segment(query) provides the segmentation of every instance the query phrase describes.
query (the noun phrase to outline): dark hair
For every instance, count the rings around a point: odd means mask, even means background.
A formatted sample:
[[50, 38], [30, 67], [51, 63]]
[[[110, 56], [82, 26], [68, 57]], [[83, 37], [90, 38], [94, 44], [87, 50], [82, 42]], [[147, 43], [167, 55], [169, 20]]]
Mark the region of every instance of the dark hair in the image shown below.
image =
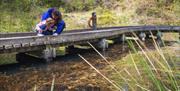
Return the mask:
[[56, 19], [57, 22], [62, 20], [62, 16], [60, 12], [59, 11], [55, 9], [52, 13], [54, 15], [58, 17], [57, 21]]

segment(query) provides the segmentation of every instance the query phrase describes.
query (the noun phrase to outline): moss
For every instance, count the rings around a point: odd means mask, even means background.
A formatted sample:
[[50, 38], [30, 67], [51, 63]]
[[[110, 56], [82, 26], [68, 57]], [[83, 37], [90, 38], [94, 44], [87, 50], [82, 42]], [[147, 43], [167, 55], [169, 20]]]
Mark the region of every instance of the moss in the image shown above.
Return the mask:
[[0, 65], [10, 64], [14, 63], [18, 62], [14, 60], [17, 60], [15, 58], [15, 54], [1, 54], [0, 57]]

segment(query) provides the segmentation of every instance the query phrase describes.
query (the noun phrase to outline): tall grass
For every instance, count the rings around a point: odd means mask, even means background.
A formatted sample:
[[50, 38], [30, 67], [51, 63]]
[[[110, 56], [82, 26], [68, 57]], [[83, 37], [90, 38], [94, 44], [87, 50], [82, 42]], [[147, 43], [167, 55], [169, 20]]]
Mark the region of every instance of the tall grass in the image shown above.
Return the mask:
[[[99, 0], [102, 2], [96, 5], [95, 1], [91, 0], [87, 0], [87, 1], [82, 0], [87, 5], [85, 5], [81, 2], [77, 0], [68, 0], [67, 2], [61, 1], [57, 3], [55, 2], [48, 2], [47, 0], [43, 1], [35, 0], [26, 0], [18, 1], [20, 0], [11, 1], [6, 1], [4, 0], [0, 1], [0, 26], [1, 30], [0, 32], [26, 32], [33, 31], [33, 27], [38, 23], [40, 19], [39, 15], [50, 7], [56, 6], [63, 14], [63, 18], [65, 21], [67, 25], [67, 29], [84, 28], [88, 28], [87, 20], [91, 17], [91, 12], [95, 11], [97, 12], [98, 22], [98, 27], [109, 26], [131, 25], [142, 25], [146, 24], [157, 25], [178, 25], [180, 24], [179, 19], [180, 11], [179, 0], [174, 0], [174, 2], [165, 2], [161, 0], [158, 2], [155, 0], [145, 1], [147, 0], [123, 1], [120, 0], [104, 1]], [[68, 1], [72, 1], [74, 3], [69, 3]], [[2, 2], [6, 2], [7, 3], [2, 3]]]
[[[131, 54], [127, 56], [121, 60], [117, 61], [113, 64], [111, 63], [102, 55], [89, 43], [89, 44], [105, 61], [108, 65], [107, 70], [111, 69], [112, 74], [108, 74], [108, 77], [112, 80], [123, 90], [124, 83], [125, 84], [127, 84], [130, 90], [135, 91], [142, 91], [140, 90], [147, 91], [179, 91], [180, 89], [178, 85], [179, 83], [177, 74], [179, 74], [179, 71], [177, 66], [176, 68], [176, 63], [180, 62], [180, 61], [177, 61], [178, 59], [173, 51], [165, 48], [162, 49], [162, 48], [157, 44], [153, 36], [152, 43], [154, 44], [155, 50], [149, 50], [145, 44], [139, 39], [138, 40], [134, 40], [135, 42], [130, 41], [132, 40], [127, 40], [129, 47], [129, 48], [133, 49], [128, 53]], [[141, 52], [138, 52], [137, 47], [135, 47], [136, 44], [139, 48]], [[134, 34], [135, 38], [136, 37], [138, 36]], [[89, 61], [88, 64], [90, 64]]]
[[[177, 58], [172, 53], [168, 53], [173, 51], [168, 50], [163, 50], [156, 44], [154, 45], [158, 47], [158, 50], [156, 47], [156, 50], [152, 51], [148, 50], [145, 45], [141, 44], [138, 42], [136, 42], [142, 52], [138, 52], [137, 48], [136, 48], [134, 43], [131, 41], [127, 41], [129, 45], [129, 46], [132, 50], [131, 49], [130, 55], [127, 56], [121, 60], [115, 62], [116, 67], [118, 67], [118, 69], [122, 69], [125, 71], [120, 70], [122, 75], [125, 76], [123, 77], [130, 80], [128, 82], [131, 87], [130, 90], [135, 91], [143, 90], [160, 91], [179, 91], [180, 89], [178, 86], [179, 82], [176, 76], [178, 74], [178, 70], [174, 65], [170, 65], [170, 63], [171, 63], [175, 64], [176, 62], [172, 60], [177, 60]], [[109, 76], [116, 81], [120, 83], [120, 85], [124, 85], [121, 83], [126, 83], [117, 75], [119, 74], [114, 73], [113, 76]]]
[[3, 11], [1, 11], [0, 18], [1, 18], [0, 23], [1, 32], [28, 32], [33, 31], [33, 27], [34, 27], [38, 20], [38, 19], [35, 18], [39, 15], [31, 13], [31, 15], [28, 13], [19, 11], [15, 12]]

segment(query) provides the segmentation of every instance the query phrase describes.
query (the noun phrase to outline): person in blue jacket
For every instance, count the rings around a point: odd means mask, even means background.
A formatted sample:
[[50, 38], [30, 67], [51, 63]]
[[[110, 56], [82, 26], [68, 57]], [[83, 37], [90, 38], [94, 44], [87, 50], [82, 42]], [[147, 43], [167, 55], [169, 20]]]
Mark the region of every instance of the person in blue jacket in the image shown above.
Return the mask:
[[45, 12], [43, 13], [41, 18], [41, 22], [45, 21], [50, 18], [52, 18], [55, 22], [55, 23], [51, 28], [57, 29], [53, 32], [52, 30], [47, 30], [43, 31], [40, 35], [39, 33], [37, 34], [41, 36], [46, 35], [57, 35], [61, 34], [61, 33], [65, 27], [65, 23], [63, 19], [62, 21], [62, 16], [60, 12], [55, 8], [50, 8]]

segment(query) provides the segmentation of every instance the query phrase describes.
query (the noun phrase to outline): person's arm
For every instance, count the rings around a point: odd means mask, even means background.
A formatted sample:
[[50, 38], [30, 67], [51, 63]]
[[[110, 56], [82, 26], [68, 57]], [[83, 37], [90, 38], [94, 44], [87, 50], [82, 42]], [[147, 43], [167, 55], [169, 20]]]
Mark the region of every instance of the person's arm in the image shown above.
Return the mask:
[[42, 14], [41, 21], [45, 20], [50, 17], [51, 17], [52, 12], [56, 9], [54, 8], [49, 8], [48, 11], [47, 11]]
[[65, 27], [65, 22], [63, 20], [61, 21], [57, 24], [57, 28], [55, 32], [53, 33], [56, 35], [61, 33]]
[[46, 21], [45, 20], [41, 22], [39, 22], [36, 26], [36, 30], [41, 32], [46, 29]]
[[91, 25], [92, 20], [92, 16], [88, 21], [88, 25], [91, 29], [92, 27], [92, 23]]

